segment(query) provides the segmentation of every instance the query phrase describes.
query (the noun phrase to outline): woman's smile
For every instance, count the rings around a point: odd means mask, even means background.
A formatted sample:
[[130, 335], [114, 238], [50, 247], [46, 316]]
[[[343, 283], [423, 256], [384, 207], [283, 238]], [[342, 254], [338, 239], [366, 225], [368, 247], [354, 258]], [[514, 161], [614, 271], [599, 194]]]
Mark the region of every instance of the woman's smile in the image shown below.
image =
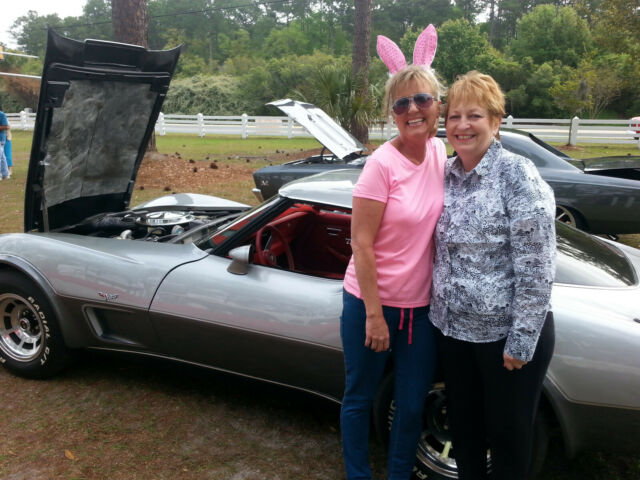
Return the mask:
[[407, 123], [409, 126], [410, 127], [414, 127], [422, 125], [425, 121], [425, 119], [423, 118], [417, 118], [419, 119], [414, 119], [407, 121]]
[[471, 169], [480, 162], [496, 134], [499, 127], [499, 119], [493, 119], [485, 108], [475, 103], [467, 103], [450, 106], [446, 122], [447, 137], [452, 147], [463, 160], [465, 167]]

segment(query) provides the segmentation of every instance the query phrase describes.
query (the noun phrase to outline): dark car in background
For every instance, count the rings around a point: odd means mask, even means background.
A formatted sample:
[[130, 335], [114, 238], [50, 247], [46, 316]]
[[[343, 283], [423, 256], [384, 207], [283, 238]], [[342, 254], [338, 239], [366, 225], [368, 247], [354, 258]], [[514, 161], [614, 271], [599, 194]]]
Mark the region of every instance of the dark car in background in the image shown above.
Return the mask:
[[[640, 233], [640, 157], [608, 157], [577, 160], [530, 134], [519, 130], [503, 128], [500, 132], [501, 142], [506, 149], [526, 157], [533, 161], [542, 176], [554, 190], [557, 209], [556, 219], [594, 234], [613, 234]], [[276, 194], [279, 187], [291, 180], [337, 168], [362, 168], [366, 160], [367, 149], [321, 110], [310, 104], [286, 99], [271, 103], [306, 128], [329, 152], [279, 165], [265, 167], [254, 172], [255, 192], [260, 198], [268, 198]], [[445, 130], [439, 129], [437, 136], [446, 140]]]

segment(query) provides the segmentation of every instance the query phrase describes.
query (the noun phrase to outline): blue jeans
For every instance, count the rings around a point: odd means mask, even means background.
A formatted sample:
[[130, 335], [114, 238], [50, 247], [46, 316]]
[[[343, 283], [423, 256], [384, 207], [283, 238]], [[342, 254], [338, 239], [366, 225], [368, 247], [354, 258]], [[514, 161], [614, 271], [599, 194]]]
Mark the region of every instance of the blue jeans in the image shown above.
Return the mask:
[[0, 177], [5, 178], [9, 176], [9, 172], [8, 167], [7, 160], [4, 152], [5, 142], [4, 140], [0, 140]]
[[347, 480], [370, 480], [373, 476], [370, 468], [368, 446], [371, 409], [389, 357], [392, 357], [395, 377], [394, 398], [396, 409], [390, 435], [388, 458], [388, 480], [409, 480], [415, 463], [417, 445], [422, 429], [422, 417], [424, 404], [432, 379], [436, 358], [434, 328], [428, 320], [428, 306], [413, 309], [412, 343], [409, 345], [409, 309], [404, 309], [404, 329], [399, 329], [402, 308], [383, 307], [383, 313], [389, 328], [391, 350], [377, 353], [364, 346], [366, 315], [363, 301], [345, 291], [343, 295], [343, 310], [341, 320], [341, 330], [346, 372], [346, 383], [341, 412], [341, 423], [343, 450]]
[[6, 140], [4, 147], [4, 152], [6, 160], [8, 167], [12, 167], [12, 140]]

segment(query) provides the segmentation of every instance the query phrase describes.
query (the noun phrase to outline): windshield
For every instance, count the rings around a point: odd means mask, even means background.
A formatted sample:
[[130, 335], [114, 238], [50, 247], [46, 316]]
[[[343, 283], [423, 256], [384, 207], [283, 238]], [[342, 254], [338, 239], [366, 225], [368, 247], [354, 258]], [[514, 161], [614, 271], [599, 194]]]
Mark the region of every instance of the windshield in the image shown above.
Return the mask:
[[206, 250], [220, 246], [234, 236], [240, 230], [252, 220], [271, 207], [276, 203], [279, 197], [275, 195], [273, 198], [263, 203], [244, 212], [230, 221], [222, 225], [216, 224], [212, 225], [211, 228], [206, 228], [198, 233], [198, 238], [193, 240], [199, 248]]
[[539, 145], [546, 150], [558, 156], [568, 158], [572, 158], [564, 152], [543, 141], [534, 135], [528, 132], [529, 139], [530, 137], [535, 143]]
[[623, 252], [611, 244], [590, 235], [556, 222], [557, 232], [557, 244], [558, 254], [556, 262], [556, 272], [555, 283], [599, 287], [622, 287], [633, 286], [637, 281], [634, 269]]
[[532, 136], [531, 137], [510, 132], [501, 132], [501, 144], [508, 150], [529, 159], [539, 168], [548, 168], [575, 171], [579, 171], [579, 169], [569, 163], [568, 159], [565, 155], [549, 145]]

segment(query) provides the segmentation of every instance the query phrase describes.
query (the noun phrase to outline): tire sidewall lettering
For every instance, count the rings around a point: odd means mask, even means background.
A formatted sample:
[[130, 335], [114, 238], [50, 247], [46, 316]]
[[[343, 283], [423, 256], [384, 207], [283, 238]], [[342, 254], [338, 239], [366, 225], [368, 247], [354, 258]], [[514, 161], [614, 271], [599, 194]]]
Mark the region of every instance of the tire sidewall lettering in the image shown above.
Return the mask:
[[18, 315], [27, 315], [24, 319], [13, 318], [12, 322], [20, 321], [19, 328], [28, 328], [26, 342], [30, 342], [28, 348], [22, 349], [18, 346], [20, 340], [14, 338], [2, 339], [2, 350], [0, 350], [0, 365], [15, 374], [26, 378], [39, 379], [50, 378], [65, 368], [72, 360], [70, 353], [66, 347], [54, 308], [55, 302], [50, 300], [38, 281], [33, 279], [22, 273], [13, 271], [0, 271], [0, 292], [14, 298], [14, 302], [19, 308], [24, 309], [24, 313], [18, 311]]
[[27, 299], [37, 313], [41, 322], [43, 333], [43, 348], [41, 356], [39, 359], [40, 366], [44, 366], [48, 362], [51, 352], [51, 350], [47, 342], [51, 337], [50, 330], [45, 313], [44, 313], [36, 299], [32, 296], [28, 296]]
[[40, 358], [40, 363], [41, 365], [45, 365], [48, 360], [50, 351], [50, 348], [47, 346], [45, 346], [44, 351], [43, 349], [41, 360]]

